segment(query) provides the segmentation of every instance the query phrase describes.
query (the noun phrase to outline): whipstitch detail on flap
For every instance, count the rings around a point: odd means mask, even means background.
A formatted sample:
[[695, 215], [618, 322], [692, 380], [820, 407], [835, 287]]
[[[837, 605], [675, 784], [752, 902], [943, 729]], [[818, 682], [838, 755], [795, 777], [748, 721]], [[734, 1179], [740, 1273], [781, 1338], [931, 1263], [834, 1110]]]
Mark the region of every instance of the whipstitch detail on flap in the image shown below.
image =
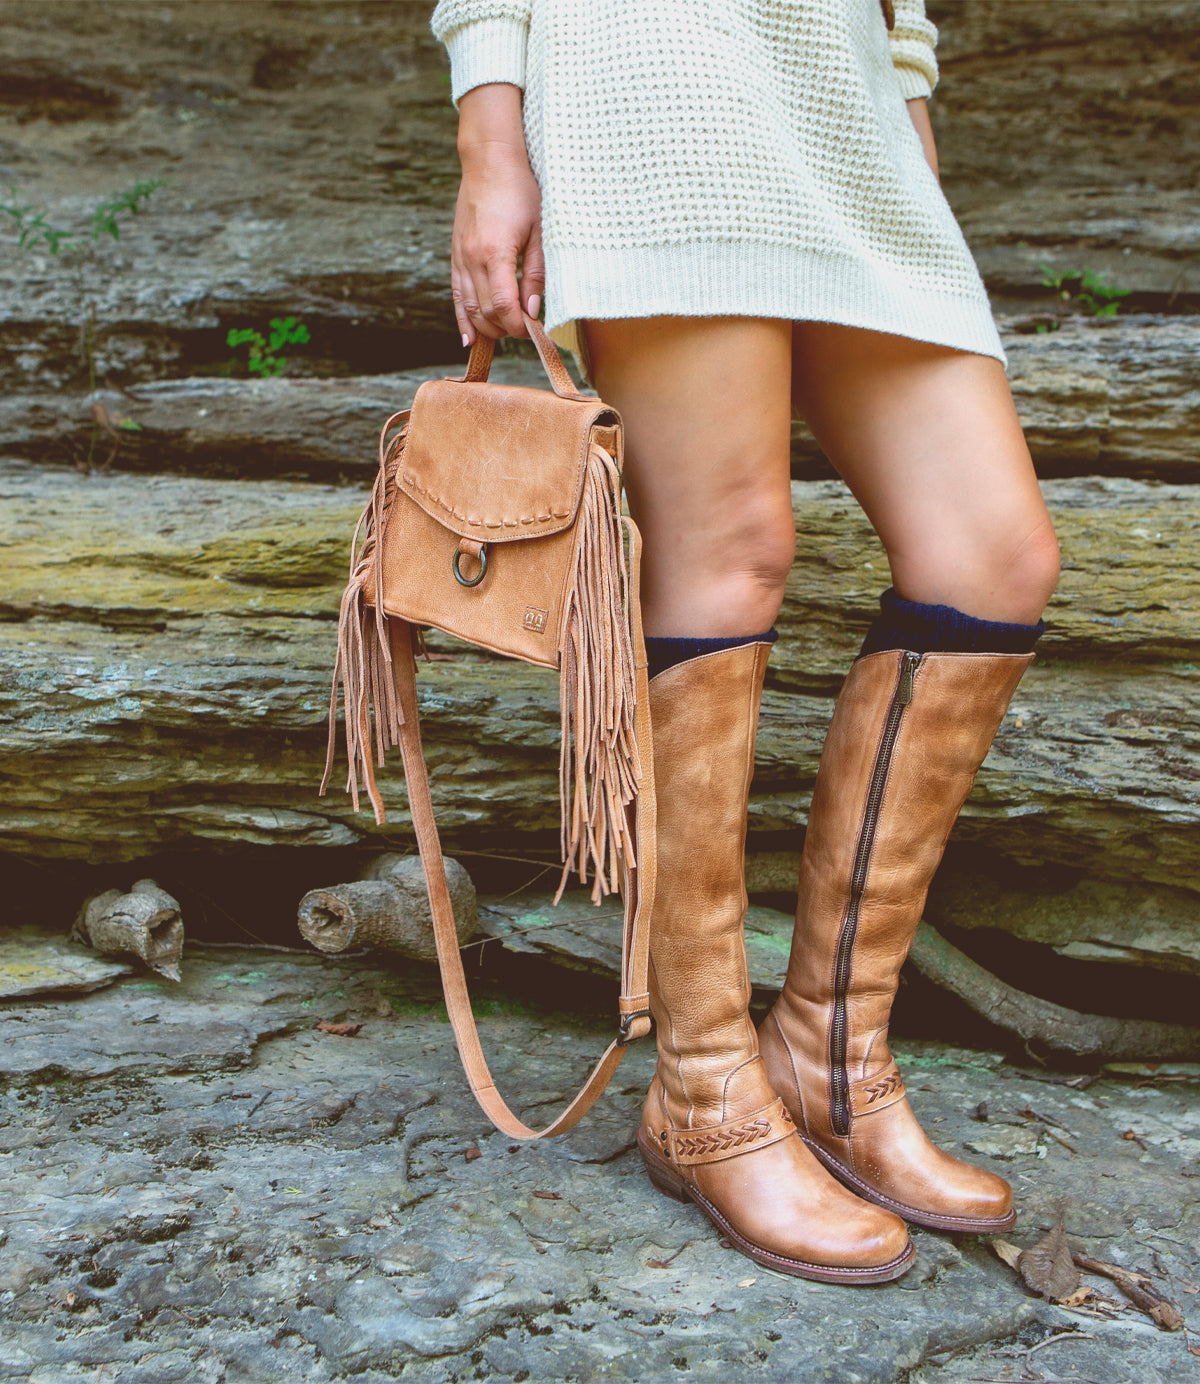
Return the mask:
[[514, 519], [485, 520], [465, 515], [421, 485], [411, 472], [404, 472], [401, 477], [405, 487], [422, 495], [433, 505], [441, 509], [453, 518], [468, 524], [492, 529], [506, 527], [510, 528], [533, 523], [546, 523], [553, 519], [564, 519], [572, 517], [572, 511], [549, 511], [545, 513], [519, 517]]

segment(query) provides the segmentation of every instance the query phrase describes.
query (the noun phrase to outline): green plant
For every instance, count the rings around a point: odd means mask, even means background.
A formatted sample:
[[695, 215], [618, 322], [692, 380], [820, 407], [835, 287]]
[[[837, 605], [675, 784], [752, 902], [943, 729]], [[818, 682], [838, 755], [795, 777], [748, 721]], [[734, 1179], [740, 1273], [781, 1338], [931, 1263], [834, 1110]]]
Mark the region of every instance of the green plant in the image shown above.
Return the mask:
[[32, 252], [41, 247], [55, 256], [96, 243], [106, 234], [114, 240], [120, 239], [120, 217], [138, 215], [151, 196], [165, 185], [161, 178], [139, 182], [100, 203], [92, 212], [86, 232], [74, 231], [66, 227], [52, 225], [45, 210], [36, 211], [32, 205], [19, 203], [15, 183], [7, 183], [7, 201], [0, 202], [0, 215], [7, 216], [21, 249]]
[[[261, 332], [252, 328], [230, 329], [226, 337], [226, 344], [236, 351], [245, 346], [249, 348], [245, 365], [248, 373], [266, 378], [280, 375], [285, 369], [288, 357], [282, 353], [282, 347], [308, 343], [310, 339], [308, 329], [292, 315], [285, 318], [272, 318], [269, 323], [269, 336], [265, 338]], [[242, 363], [236, 356], [229, 364], [230, 373]]]
[[30, 254], [47, 252], [63, 265], [62, 272], [73, 281], [78, 304], [81, 352], [92, 400], [92, 424], [85, 470], [91, 469], [101, 431], [109, 436], [112, 446], [104, 467], [110, 466], [120, 447], [120, 432], [140, 432], [140, 426], [130, 418], [115, 423], [95, 397], [97, 389], [96, 345], [100, 335], [96, 328], [96, 302], [98, 278], [104, 269], [99, 248], [103, 239], [120, 240], [122, 221], [140, 214], [151, 197], [165, 185], [162, 179], [141, 180], [101, 201], [93, 209], [83, 229], [53, 224], [46, 210], [21, 202], [15, 183], [8, 183], [6, 200], [0, 201], [0, 225], [5, 217], [19, 249]]
[[1060, 311], [1073, 300], [1088, 314], [1099, 317], [1115, 316], [1119, 312], [1120, 300], [1128, 296], [1132, 290], [1120, 288], [1105, 281], [1103, 276], [1090, 269], [1059, 271], [1042, 261], [1039, 266], [1043, 273], [1041, 284], [1054, 290]]

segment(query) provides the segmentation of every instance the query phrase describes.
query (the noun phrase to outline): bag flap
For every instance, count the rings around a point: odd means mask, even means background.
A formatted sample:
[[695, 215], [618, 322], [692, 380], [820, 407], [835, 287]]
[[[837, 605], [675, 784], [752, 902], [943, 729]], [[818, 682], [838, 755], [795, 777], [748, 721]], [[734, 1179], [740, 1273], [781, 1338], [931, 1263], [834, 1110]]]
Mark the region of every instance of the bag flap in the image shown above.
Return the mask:
[[570, 526], [579, 506], [590, 432], [597, 419], [613, 419], [612, 411], [598, 399], [571, 400], [542, 389], [446, 379], [425, 382], [418, 388], [412, 406], [407, 441], [396, 480], [401, 490], [438, 522], [461, 537], [490, 543], [555, 534]]

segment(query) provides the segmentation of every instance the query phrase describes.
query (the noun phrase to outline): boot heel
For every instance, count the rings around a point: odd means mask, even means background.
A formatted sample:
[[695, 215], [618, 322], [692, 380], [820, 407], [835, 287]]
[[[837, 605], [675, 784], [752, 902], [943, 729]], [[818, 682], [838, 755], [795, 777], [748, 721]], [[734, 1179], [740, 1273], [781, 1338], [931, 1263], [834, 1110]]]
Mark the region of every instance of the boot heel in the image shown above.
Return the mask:
[[667, 1160], [663, 1159], [644, 1137], [639, 1129], [637, 1138], [638, 1148], [651, 1183], [661, 1193], [677, 1201], [688, 1202], [690, 1198], [687, 1185], [678, 1175]]

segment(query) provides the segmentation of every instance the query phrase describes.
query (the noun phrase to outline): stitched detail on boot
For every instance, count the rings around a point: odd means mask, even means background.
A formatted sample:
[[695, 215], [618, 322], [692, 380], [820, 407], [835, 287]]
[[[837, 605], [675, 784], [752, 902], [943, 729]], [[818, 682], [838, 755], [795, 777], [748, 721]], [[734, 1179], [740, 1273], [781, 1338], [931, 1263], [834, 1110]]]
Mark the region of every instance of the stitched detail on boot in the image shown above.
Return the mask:
[[674, 1162], [683, 1165], [723, 1159], [780, 1140], [795, 1131], [794, 1122], [782, 1103], [778, 1101], [772, 1105], [743, 1119], [699, 1130], [671, 1130], [669, 1141], [669, 1153]]
[[715, 1152], [733, 1150], [767, 1135], [772, 1131], [769, 1121], [761, 1119], [721, 1131], [699, 1136], [676, 1135], [675, 1146], [679, 1153], [688, 1156], [703, 1156]]
[[902, 1075], [894, 1062], [889, 1067], [853, 1084], [850, 1091], [851, 1110], [854, 1116], [864, 1116], [887, 1108], [906, 1096], [906, 1088]]
[[898, 1072], [888, 1074], [880, 1081], [866, 1085], [863, 1089], [866, 1098], [865, 1103], [869, 1106], [903, 1086], [903, 1081]]

